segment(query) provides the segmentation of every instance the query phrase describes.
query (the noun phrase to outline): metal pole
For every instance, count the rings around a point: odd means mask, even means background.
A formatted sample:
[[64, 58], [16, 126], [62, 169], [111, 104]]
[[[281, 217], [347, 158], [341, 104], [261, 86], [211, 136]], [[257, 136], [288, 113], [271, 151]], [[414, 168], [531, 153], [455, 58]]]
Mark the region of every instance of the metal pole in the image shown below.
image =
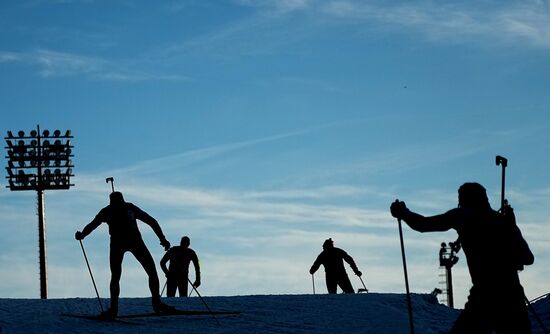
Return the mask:
[[209, 307], [203, 298], [195, 287], [189, 279], [188, 277], [187, 279], [189, 283], [195, 291], [207, 309], [211, 315], [216, 321], [219, 324], [217, 325], [221, 325], [221, 324]]
[[104, 311], [103, 308], [99, 294], [97, 288], [91, 269], [90, 265], [89, 264], [85, 250], [83, 245], [82, 240], [79, 240], [81, 247], [88, 269], [96, 294], [100, 307], [102, 313]]
[[162, 290], [160, 294], [160, 296], [161, 298], [163, 294], [165, 289], [167, 286], [167, 281], [166, 281]]
[[314, 296], [316, 294], [315, 291], [315, 287], [314, 274], [310, 275], [312, 276], [312, 280], [313, 292]]
[[37, 125], [37, 159], [38, 157], [37, 166], [37, 182], [36, 186], [37, 194], [38, 227], [39, 239], [39, 258], [40, 280], [40, 291], [41, 299], [47, 299], [47, 275], [46, 252], [46, 243], [45, 220], [44, 191], [42, 180], [43, 182], [42, 169], [42, 164], [44, 159], [42, 149], [40, 129], [39, 125]]
[[45, 227], [44, 200], [44, 191], [41, 189], [37, 190], [38, 202], [38, 217], [39, 247], [39, 255], [40, 277], [40, 291], [41, 299], [47, 299], [47, 276], [46, 253]]
[[447, 283], [447, 295], [448, 305], [450, 308], [454, 308], [454, 298], [453, 294], [452, 275], [452, 267], [448, 265], [447, 267], [446, 265]]
[[368, 289], [367, 289], [365, 284], [360, 275], [359, 278], [364, 288], [364, 291], [368, 293]]
[[414, 334], [414, 324], [413, 317], [412, 306], [409, 288], [407, 269], [406, 262], [405, 251], [403, 237], [401, 219], [398, 219], [398, 223], [400, 239], [401, 247], [402, 258], [404, 273], [406, 289], [407, 304], [409, 317], [410, 331], [411, 334]]

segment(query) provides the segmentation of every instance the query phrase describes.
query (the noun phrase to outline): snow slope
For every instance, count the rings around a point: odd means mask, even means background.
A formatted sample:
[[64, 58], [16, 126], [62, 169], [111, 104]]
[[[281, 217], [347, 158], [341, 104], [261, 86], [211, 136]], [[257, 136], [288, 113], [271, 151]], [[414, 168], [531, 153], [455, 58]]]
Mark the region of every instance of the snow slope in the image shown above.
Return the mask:
[[[43, 300], [35, 299], [0, 299], [0, 319], [1, 333], [172, 333], [352, 333], [408, 333], [409, 329], [405, 295], [395, 294], [369, 293], [370, 294], [339, 295], [262, 295], [203, 298], [212, 310], [236, 310], [244, 312], [239, 315], [217, 316], [219, 323], [209, 315], [195, 316], [178, 316], [147, 318], [136, 318], [128, 320], [132, 324], [113, 322], [109, 323], [63, 316], [62, 313], [86, 314], [97, 314], [99, 310], [98, 300], [90, 298], [56, 299]], [[459, 310], [451, 309], [438, 303], [435, 297], [425, 294], [413, 294], [413, 302], [415, 326], [415, 333], [446, 333], [458, 315]], [[150, 298], [123, 298], [120, 302], [120, 314], [151, 312]], [[184, 298], [164, 298], [165, 302], [182, 309], [205, 310], [205, 306], [198, 297]], [[546, 325], [550, 327], [550, 298], [544, 298], [533, 304], [544, 319]], [[543, 333], [537, 323], [533, 322], [534, 333]], [[108, 301], [103, 298], [104, 308]]]

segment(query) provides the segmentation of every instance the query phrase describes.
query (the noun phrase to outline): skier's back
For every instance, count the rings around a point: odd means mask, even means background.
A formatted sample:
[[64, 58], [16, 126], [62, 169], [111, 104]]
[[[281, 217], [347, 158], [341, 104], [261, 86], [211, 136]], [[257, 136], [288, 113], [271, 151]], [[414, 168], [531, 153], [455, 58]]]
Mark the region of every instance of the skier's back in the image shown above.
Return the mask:
[[[459, 188], [459, 206], [442, 214], [428, 217], [410, 211], [403, 202], [396, 201], [391, 206], [392, 216], [402, 219], [413, 229], [422, 232], [446, 231], [454, 228], [457, 232], [465, 254], [473, 286], [464, 309], [455, 323], [451, 332], [452, 334], [465, 333], [490, 333], [494, 330], [498, 333], [516, 333], [527, 334], [532, 332], [524, 300], [525, 296], [517, 271], [533, 263], [534, 257], [516, 224], [512, 209], [508, 207], [503, 208], [504, 213], [499, 213], [491, 208], [484, 188], [479, 183], [466, 183]], [[495, 249], [495, 241], [500, 247]]]

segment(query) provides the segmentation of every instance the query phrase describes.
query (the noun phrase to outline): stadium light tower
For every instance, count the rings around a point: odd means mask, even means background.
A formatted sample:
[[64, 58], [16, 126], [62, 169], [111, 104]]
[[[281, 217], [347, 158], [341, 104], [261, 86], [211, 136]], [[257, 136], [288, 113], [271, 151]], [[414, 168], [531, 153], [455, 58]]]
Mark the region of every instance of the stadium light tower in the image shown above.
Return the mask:
[[6, 142], [8, 165], [7, 169], [8, 188], [13, 191], [32, 190], [37, 191], [38, 203], [39, 254], [40, 276], [40, 293], [42, 299], [47, 299], [47, 280], [46, 257], [45, 226], [44, 190], [68, 189], [72, 186], [71, 181], [73, 164], [71, 159], [74, 155], [72, 153], [72, 146], [70, 141], [73, 137], [70, 130], [66, 131], [64, 135], [58, 129], [51, 133], [47, 130], [40, 132], [40, 128], [37, 124], [37, 129], [31, 131], [26, 135], [24, 131], [19, 131], [16, 136], [11, 131], [7, 131]]

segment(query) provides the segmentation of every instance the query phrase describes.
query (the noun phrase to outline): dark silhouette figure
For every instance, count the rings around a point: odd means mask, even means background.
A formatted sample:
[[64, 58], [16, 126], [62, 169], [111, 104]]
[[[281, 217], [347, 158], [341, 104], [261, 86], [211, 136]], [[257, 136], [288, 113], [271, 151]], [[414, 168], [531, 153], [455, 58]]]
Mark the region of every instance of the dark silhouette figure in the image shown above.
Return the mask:
[[458, 207], [440, 215], [425, 217], [409, 210], [403, 201], [395, 201], [391, 206], [391, 212], [394, 217], [404, 220], [412, 229], [421, 232], [446, 231], [453, 228], [458, 232], [459, 240], [464, 251], [472, 282], [472, 287], [465, 307], [454, 324], [451, 333], [474, 333], [478, 334], [491, 333], [516, 333], [527, 334], [532, 333], [526, 305], [524, 292], [519, 280], [518, 271], [534, 262], [534, 257], [516, 224], [512, 208], [506, 205], [500, 213], [491, 208], [484, 187], [477, 183], [465, 183], [458, 190]]
[[[192, 261], [195, 271], [195, 281], [192, 286], [196, 288], [200, 286], [201, 282], [201, 278], [199, 261], [197, 255], [193, 249], [189, 248], [190, 244], [190, 239], [186, 236], [181, 238], [180, 246], [174, 246], [168, 250], [160, 261], [160, 265], [167, 278], [167, 297], [174, 297], [177, 289], [179, 290], [179, 297], [187, 297], [188, 293], [189, 271], [189, 266]], [[170, 261], [169, 268], [165, 264]]]
[[334, 247], [333, 240], [330, 238], [323, 243], [323, 251], [320, 253], [309, 271], [312, 275], [319, 269], [320, 265], [324, 265], [327, 289], [329, 294], [336, 294], [338, 285], [344, 293], [355, 293], [345, 269], [343, 261], [345, 261], [349, 264], [356, 275], [360, 277], [362, 274], [358, 269], [352, 257], [343, 250], [339, 248]]
[[155, 312], [171, 311], [173, 308], [161, 302], [159, 292], [159, 281], [154, 260], [143, 240], [137, 225], [137, 219], [149, 225], [153, 230], [160, 240], [160, 243], [167, 251], [170, 247], [170, 243], [166, 239], [159, 224], [155, 219], [132, 203], [125, 202], [122, 193], [118, 192], [114, 192], [110, 194], [110, 204], [104, 208], [100, 210], [93, 220], [80, 231], [76, 231], [75, 238], [78, 240], [82, 240], [89, 234], [104, 222], [108, 224], [110, 237], [110, 252], [109, 256], [111, 273], [110, 290], [111, 299], [110, 308], [101, 314], [102, 316], [111, 318], [116, 317], [118, 310], [118, 301], [120, 290], [119, 282], [122, 274], [122, 263], [125, 252], [131, 252], [144, 268], [148, 276], [149, 286], [152, 297], [152, 305]]

